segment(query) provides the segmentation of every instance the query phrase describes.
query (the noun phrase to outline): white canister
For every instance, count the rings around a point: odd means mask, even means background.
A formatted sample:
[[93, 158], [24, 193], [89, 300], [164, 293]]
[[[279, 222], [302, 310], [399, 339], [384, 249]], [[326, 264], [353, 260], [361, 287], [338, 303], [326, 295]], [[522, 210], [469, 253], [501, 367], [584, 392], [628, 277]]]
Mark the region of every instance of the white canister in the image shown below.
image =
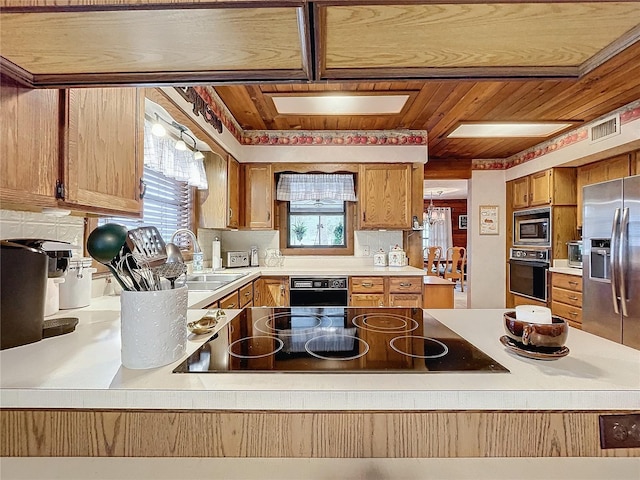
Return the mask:
[[65, 278], [65, 282], [60, 285], [60, 292], [59, 309], [67, 309], [80, 308], [90, 305], [91, 301], [91, 290], [92, 274], [96, 272], [95, 268], [91, 267], [93, 260], [89, 257], [82, 257], [80, 258], [72, 258], [69, 263]]
[[45, 303], [44, 316], [49, 316], [54, 314], [58, 312], [59, 308], [59, 293], [60, 285], [65, 282], [65, 278], [61, 277], [54, 278], [47, 278], [46, 296]]
[[404, 251], [397, 245], [389, 252], [389, 266], [400, 267], [405, 266], [407, 262], [406, 259], [406, 255]]
[[154, 291], [122, 291], [120, 296], [121, 308], [121, 360], [124, 367], [132, 369], [142, 369], [159, 367], [170, 363], [180, 358], [186, 351], [187, 335], [187, 306], [188, 286], [178, 288]]
[[382, 249], [379, 250], [379, 251], [375, 253], [373, 257], [374, 261], [374, 266], [386, 266], [387, 264], [387, 256], [386, 252]]

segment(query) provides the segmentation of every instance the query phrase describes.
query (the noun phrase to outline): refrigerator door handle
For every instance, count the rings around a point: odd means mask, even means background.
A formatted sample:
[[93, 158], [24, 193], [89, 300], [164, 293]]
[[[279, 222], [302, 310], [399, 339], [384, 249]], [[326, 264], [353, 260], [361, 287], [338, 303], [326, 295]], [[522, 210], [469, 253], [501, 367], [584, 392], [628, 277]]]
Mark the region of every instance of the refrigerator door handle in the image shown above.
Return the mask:
[[619, 239], [618, 267], [619, 277], [619, 287], [621, 308], [623, 316], [628, 317], [626, 291], [626, 274], [625, 270], [627, 261], [628, 243], [628, 238], [627, 234], [629, 219], [629, 207], [623, 209], [622, 219], [620, 224]]
[[614, 313], [619, 314], [618, 301], [618, 289], [617, 285], [619, 249], [619, 235], [620, 213], [620, 208], [616, 208], [612, 224], [611, 241], [611, 256], [610, 260], [611, 276], [611, 289], [613, 304]]

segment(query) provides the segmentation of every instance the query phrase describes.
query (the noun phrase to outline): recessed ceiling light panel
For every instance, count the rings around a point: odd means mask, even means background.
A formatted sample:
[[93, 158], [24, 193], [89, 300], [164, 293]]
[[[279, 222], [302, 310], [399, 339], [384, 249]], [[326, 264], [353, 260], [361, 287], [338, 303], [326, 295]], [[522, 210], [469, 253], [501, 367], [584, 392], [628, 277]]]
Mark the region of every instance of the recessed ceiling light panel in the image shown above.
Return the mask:
[[298, 96], [275, 96], [271, 97], [279, 114], [288, 115], [366, 115], [399, 114], [410, 96], [406, 94], [400, 95], [338, 95]]
[[496, 138], [519, 137], [548, 137], [564, 129], [572, 126], [572, 123], [544, 122], [524, 122], [492, 123], [462, 123], [448, 135], [448, 138]]

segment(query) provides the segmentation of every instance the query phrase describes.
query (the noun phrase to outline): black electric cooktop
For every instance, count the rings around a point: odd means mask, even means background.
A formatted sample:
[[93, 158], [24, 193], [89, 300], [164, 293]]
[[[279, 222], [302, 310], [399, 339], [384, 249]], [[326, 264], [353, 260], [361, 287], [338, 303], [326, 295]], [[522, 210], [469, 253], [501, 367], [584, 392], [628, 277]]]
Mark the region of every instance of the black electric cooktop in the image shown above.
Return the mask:
[[387, 308], [335, 307], [247, 307], [175, 369], [173, 373], [309, 372], [340, 373], [369, 373], [510, 372], [504, 367], [421, 309], [399, 307]]

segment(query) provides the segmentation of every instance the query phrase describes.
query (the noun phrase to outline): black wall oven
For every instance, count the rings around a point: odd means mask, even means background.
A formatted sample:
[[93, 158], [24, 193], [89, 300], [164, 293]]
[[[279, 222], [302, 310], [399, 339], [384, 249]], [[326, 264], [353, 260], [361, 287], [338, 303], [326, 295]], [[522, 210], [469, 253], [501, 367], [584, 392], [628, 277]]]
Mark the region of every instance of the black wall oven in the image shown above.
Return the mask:
[[509, 263], [509, 291], [514, 294], [522, 296], [543, 302], [547, 302], [548, 288], [548, 280], [549, 254], [548, 250], [518, 249], [511, 249], [511, 253]]

